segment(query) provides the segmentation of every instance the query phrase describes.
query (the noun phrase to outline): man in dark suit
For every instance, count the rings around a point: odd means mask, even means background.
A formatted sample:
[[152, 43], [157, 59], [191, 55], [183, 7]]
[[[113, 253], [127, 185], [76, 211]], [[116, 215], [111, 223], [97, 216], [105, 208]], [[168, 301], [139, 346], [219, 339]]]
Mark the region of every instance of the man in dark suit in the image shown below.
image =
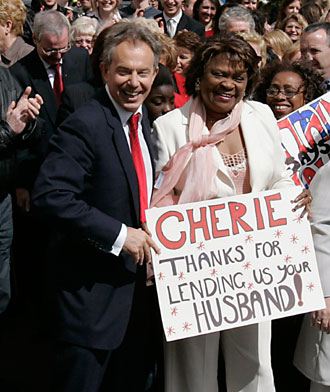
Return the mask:
[[[28, 154], [24, 154], [29, 158], [21, 163], [18, 182], [19, 188], [23, 188], [30, 191], [42, 161], [45, 155], [49, 138], [53, 133], [59, 101], [59, 96], [64, 86], [83, 81], [87, 81], [92, 78], [92, 71], [90, 65], [88, 52], [84, 48], [72, 47], [70, 50], [69, 41], [69, 32], [70, 26], [65, 16], [57, 11], [43, 11], [36, 15], [34, 23], [34, 31], [33, 38], [36, 46], [35, 50], [23, 58], [9, 69], [15, 78], [16, 78], [23, 88], [30, 86], [32, 87], [32, 96], [38, 93], [43, 97], [44, 103], [39, 116], [45, 121], [44, 130], [44, 136], [39, 144], [32, 147]], [[62, 86], [60, 90], [56, 90], [57, 83], [59, 78], [59, 84]], [[20, 205], [27, 207], [29, 203], [26, 201]], [[56, 79], [57, 71], [61, 75]]]
[[[23, 296], [19, 299], [31, 309], [38, 313], [41, 294], [41, 285], [40, 272], [44, 263], [45, 253], [44, 244], [46, 240], [47, 231], [38, 218], [30, 210], [30, 195], [41, 164], [45, 157], [49, 140], [54, 131], [58, 107], [62, 88], [70, 84], [89, 80], [92, 76], [88, 52], [82, 48], [74, 47], [70, 49], [69, 42], [69, 30], [70, 26], [65, 16], [57, 11], [44, 11], [36, 14], [34, 24], [34, 41], [36, 45], [36, 49], [16, 63], [10, 70], [13, 75], [24, 89], [27, 85], [32, 87], [32, 96], [38, 93], [44, 98], [44, 104], [40, 112], [40, 120], [44, 122], [42, 129], [42, 137], [34, 143], [30, 143], [28, 148], [18, 151], [18, 171], [16, 181], [16, 205], [19, 207], [14, 209], [14, 222], [15, 228], [13, 249], [15, 260], [18, 285]], [[26, 259], [31, 260], [27, 268]]]
[[192, 31], [196, 33], [201, 37], [205, 37], [205, 29], [203, 25], [189, 16], [183, 13], [182, 8], [182, 4], [183, 0], [160, 0], [163, 8], [163, 14], [165, 33], [172, 38], [180, 31], [185, 30]]
[[107, 377], [107, 384], [103, 390], [144, 392], [146, 377], [145, 360], [146, 326], [147, 308], [145, 298], [145, 262], [151, 261], [150, 248], [158, 251], [156, 244], [142, 227], [145, 227], [144, 211], [150, 201], [153, 179], [153, 166], [150, 145], [150, 131], [146, 111], [142, 105], [149, 92], [156, 73], [161, 46], [148, 29], [142, 26], [134, 19], [122, 20], [113, 26], [105, 40], [101, 68], [106, 85], [95, 97], [72, 114], [60, 127], [50, 142], [49, 153], [42, 166], [35, 185], [33, 200], [39, 212], [51, 223], [54, 230], [51, 240], [45, 282], [47, 287], [46, 328], [54, 333], [56, 344], [56, 371], [53, 388], [57, 392], [99, 392], [101, 383]]

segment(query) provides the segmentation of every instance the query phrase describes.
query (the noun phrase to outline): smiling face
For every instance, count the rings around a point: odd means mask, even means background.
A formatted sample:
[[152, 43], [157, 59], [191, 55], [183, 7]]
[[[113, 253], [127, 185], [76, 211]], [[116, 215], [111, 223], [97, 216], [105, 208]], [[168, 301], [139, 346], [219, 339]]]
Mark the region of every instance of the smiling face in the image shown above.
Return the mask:
[[301, 7], [301, 2], [299, 0], [295, 0], [287, 6], [284, 10], [285, 17], [292, 13], [299, 13], [299, 11]]
[[204, 26], [211, 24], [216, 13], [216, 8], [212, 1], [208, 0], [204, 0], [200, 5], [198, 10], [199, 20]]
[[234, 65], [228, 58], [227, 54], [221, 53], [214, 57], [205, 68], [204, 73], [200, 81], [200, 94], [206, 110], [208, 119], [211, 120], [217, 120], [226, 117], [233, 109], [238, 102], [243, 99], [248, 80], [248, 75], [243, 63], [238, 63]]
[[298, 40], [302, 32], [302, 28], [299, 24], [295, 19], [289, 19], [286, 24], [284, 30], [291, 39], [293, 43], [294, 42]]
[[314, 68], [325, 78], [330, 78], [330, 47], [327, 41], [327, 35], [325, 30], [321, 29], [313, 32], [308, 32], [301, 35], [300, 43], [301, 55], [311, 61]]
[[105, 63], [101, 63], [101, 68], [103, 79], [107, 84], [111, 95], [116, 102], [127, 111], [134, 113], [144, 101], [148, 95], [157, 72], [154, 69], [154, 54], [151, 48], [144, 42], [138, 41], [134, 44], [130, 41], [125, 41], [117, 45], [113, 53], [111, 63], [107, 67]]
[[304, 88], [301, 88], [303, 81], [300, 75], [296, 73], [287, 71], [283, 71], [276, 74], [273, 78], [271, 82], [270, 88], [282, 90], [292, 90], [299, 91], [299, 93], [290, 98], [287, 97], [281, 92], [277, 95], [273, 97], [267, 97], [266, 101], [272, 110], [276, 118], [279, 119], [289, 114], [305, 104], [304, 93]]
[[162, 85], [152, 89], [145, 103], [148, 111], [148, 115], [151, 125], [154, 120], [172, 110], [175, 108], [174, 103], [174, 87], [171, 85]]
[[175, 71], [176, 72], [180, 74], [184, 74], [188, 67], [189, 67], [191, 60], [193, 56], [192, 52], [188, 49], [184, 47], [177, 47], [177, 65]]
[[178, 14], [182, 8], [182, 0], [161, 0], [161, 3], [165, 14], [170, 18], [172, 18]]
[[102, 12], [109, 12], [109, 13], [114, 11], [117, 7], [117, 1], [115, 0], [98, 0], [97, 5], [98, 3], [98, 9]]

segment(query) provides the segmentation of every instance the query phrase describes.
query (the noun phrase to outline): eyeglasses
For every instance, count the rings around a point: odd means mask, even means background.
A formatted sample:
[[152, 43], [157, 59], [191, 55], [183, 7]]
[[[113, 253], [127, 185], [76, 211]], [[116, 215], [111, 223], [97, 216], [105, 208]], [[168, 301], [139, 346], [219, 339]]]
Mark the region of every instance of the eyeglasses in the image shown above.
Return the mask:
[[47, 49], [41, 48], [42, 52], [47, 56], [49, 56], [53, 54], [59, 54], [57, 53], [63, 54], [67, 52], [71, 49], [71, 45], [68, 45], [67, 47], [59, 49]]
[[304, 86], [300, 86], [297, 90], [291, 89], [287, 89], [281, 90], [278, 88], [273, 87], [266, 90], [266, 95], [269, 97], [274, 97], [281, 93], [286, 97], [289, 98], [291, 98], [298, 94], [303, 93], [299, 90]]

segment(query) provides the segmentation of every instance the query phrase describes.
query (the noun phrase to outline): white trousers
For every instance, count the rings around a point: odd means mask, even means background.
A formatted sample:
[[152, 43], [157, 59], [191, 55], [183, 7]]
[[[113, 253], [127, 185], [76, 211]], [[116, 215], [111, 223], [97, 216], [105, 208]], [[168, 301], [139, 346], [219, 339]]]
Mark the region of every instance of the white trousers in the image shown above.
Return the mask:
[[244, 327], [232, 329], [216, 333], [165, 343], [164, 349], [165, 361], [165, 392], [218, 392], [217, 374], [219, 345], [221, 335], [221, 344], [225, 361], [227, 392], [275, 392], [271, 362], [270, 350], [271, 330], [271, 321]]
[[330, 392], [330, 386], [328, 386], [313, 382], [314, 381], [311, 381], [310, 392]]

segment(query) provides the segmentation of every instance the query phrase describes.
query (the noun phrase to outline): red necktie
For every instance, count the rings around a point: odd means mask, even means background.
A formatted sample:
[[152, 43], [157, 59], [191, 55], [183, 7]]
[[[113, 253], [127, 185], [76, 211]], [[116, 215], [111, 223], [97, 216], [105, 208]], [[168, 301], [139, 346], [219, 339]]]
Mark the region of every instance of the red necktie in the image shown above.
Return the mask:
[[145, 211], [148, 207], [147, 184], [146, 179], [146, 175], [143, 157], [139, 141], [138, 134], [138, 123], [140, 114], [135, 114], [130, 117], [128, 121], [129, 129], [130, 130], [129, 135], [131, 147], [131, 152], [137, 176], [138, 180], [139, 187], [140, 203], [140, 220], [143, 224], [146, 222]]
[[53, 89], [58, 105], [60, 105], [61, 101], [61, 96], [63, 89], [63, 82], [62, 77], [60, 71], [61, 64], [59, 63], [54, 67], [55, 71], [55, 75]]

